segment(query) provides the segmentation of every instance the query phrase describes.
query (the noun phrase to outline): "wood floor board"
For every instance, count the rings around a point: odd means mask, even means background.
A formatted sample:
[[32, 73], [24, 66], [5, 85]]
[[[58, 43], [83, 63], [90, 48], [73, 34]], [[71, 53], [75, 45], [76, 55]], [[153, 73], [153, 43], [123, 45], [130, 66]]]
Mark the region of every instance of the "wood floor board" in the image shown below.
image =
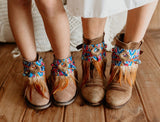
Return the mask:
[[0, 44], [0, 70], [1, 68], [0, 73], [0, 86], [2, 86], [2, 85], [5, 81], [8, 75], [8, 74], [14, 65], [14, 64], [16, 60], [17, 59], [14, 59], [11, 53], [11, 51], [17, 46], [14, 44], [6, 44], [8, 45], [4, 44]]
[[15, 64], [10, 72], [7, 77], [5, 82], [1, 88], [0, 91], [0, 122], [20, 122], [23, 118], [26, 108], [26, 106], [24, 100], [24, 95], [23, 97], [25, 83], [23, 82], [24, 78], [22, 75], [22, 63], [19, 62], [22, 60], [20, 56], [16, 61]]
[[[159, 112], [160, 108], [159, 99], [160, 101], [160, 66], [155, 58], [154, 54], [156, 54], [150, 48], [147, 44], [149, 44], [148, 42], [146, 43], [144, 43], [144, 45], [142, 49], [144, 52], [141, 57], [142, 62], [143, 63], [139, 65], [139, 69], [137, 73], [137, 80], [136, 85], [138, 89], [139, 94], [143, 103], [148, 121], [153, 122], [160, 122]], [[154, 49], [156, 49], [157, 48], [155, 44], [154, 47], [150, 47]], [[148, 41], [150, 40], [146, 40], [144, 41]], [[158, 44], [157, 46], [159, 46]], [[158, 53], [160, 53], [159, 51]], [[159, 59], [158, 60], [159, 62]]]
[[160, 50], [160, 29], [155, 29], [157, 30], [148, 30], [144, 39], [146, 44], [147, 44], [151, 51], [154, 57], [159, 64], [160, 66], [160, 52], [159, 54]]

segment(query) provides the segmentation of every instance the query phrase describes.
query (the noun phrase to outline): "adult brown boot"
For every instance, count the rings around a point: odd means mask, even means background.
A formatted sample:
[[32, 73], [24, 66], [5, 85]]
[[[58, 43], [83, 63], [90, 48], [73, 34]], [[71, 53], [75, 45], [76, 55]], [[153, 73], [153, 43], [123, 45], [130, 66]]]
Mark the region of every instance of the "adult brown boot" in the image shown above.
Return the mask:
[[91, 40], [84, 38], [84, 40], [82, 48], [82, 63], [83, 75], [81, 87], [81, 92], [82, 96], [87, 103], [91, 105], [96, 106], [101, 104], [104, 98], [105, 92], [104, 82], [106, 78], [105, 76], [106, 60], [106, 51], [104, 41], [104, 36], [102, 36]]
[[72, 59], [72, 57], [68, 57], [70, 58], [62, 59], [54, 59], [52, 66], [51, 75], [52, 93], [51, 92], [54, 105], [59, 106], [69, 105], [70, 104], [74, 102], [78, 94], [77, 74], [76, 68], [74, 63]]
[[106, 93], [106, 103], [108, 107], [113, 108], [119, 108], [126, 104], [128, 102], [132, 95], [132, 86], [134, 83], [136, 79], [136, 75], [138, 67], [138, 63], [139, 65], [141, 63], [139, 59], [140, 52], [140, 48], [142, 44], [142, 41], [138, 42], [131, 42], [127, 43], [123, 42], [124, 36], [124, 34], [118, 34], [115, 39], [116, 43], [116, 44], [113, 50], [112, 55], [111, 75], [107, 88]]
[[51, 104], [49, 92], [46, 80], [45, 71], [45, 66], [42, 58], [38, 56], [37, 57], [37, 61], [31, 62], [24, 60], [23, 59], [24, 71], [24, 76], [26, 76], [28, 83], [27, 81], [27, 86], [25, 90], [25, 96], [26, 104], [30, 107], [37, 110], [40, 110], [48, 108]]

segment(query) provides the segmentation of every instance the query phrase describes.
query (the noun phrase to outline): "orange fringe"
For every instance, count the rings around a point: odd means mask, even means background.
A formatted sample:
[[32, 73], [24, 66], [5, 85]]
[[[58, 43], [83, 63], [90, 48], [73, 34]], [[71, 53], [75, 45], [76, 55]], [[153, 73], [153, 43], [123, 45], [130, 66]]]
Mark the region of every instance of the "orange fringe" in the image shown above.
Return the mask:
[[102, 62], [97, 61], [93, 60], [93, 63], [95, 67], [98, 72], [99, 76], [103, 79], [102, 66]]
[[118, 84], [119, 82], [121, 86], [122, 82], [123, 81], [125, 82], [123, 83], [127, 83], [131, 86], [135, 83], [137, 70], [138, 66], [137, 68], [135, 67], [123, 66], [125, 67], [117, 66], [112, 66], [111, 72], [111, 76], [109, 81], [108, 84], [110, 84], [113, 80], [117, 80]]
[[34, 81], [31, 81], [36, 79], [32, 79], [32, 78], [28, 80], [30, 80], [29, 83], [30, 81], [28, 88], [29, 86], [30, 98], [32, 101], [32, 89], [35, 89], [38, 93], [44, 97], [44, 98], [49, 99], [46, 95], [45, 97], [46, 88], [45, 86], [46, 86], [45, 82], [43, 80], [42, 82], [40, 78], [39, 81], [37, 78], [36, 81], [32, 82]]
[[52, 92], [54, 94], [56, 94], [56, 92], [61, 91], [62, 91], [68, 86], [69, 82], [69, 80], [72, 80], [75, 84], [76, 86], [75, 80], [76, 78], [74, 76], [70, 75], [68, 76], [58, 76], [57, 75], [56, 80], [54, 84], [54, 88]]

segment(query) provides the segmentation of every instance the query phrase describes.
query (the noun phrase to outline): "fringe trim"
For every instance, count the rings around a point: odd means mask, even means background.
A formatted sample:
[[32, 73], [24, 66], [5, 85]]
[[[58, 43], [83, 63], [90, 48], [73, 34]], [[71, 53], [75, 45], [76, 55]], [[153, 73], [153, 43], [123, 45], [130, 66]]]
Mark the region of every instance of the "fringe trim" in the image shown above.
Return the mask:
[[111, 71], [111, 75], [110, 79], [108, 83], [109, 84], [115, 81], [119, 83], [121, 84], [119, 85], [122, 85], [122, 81], [124, 81], [124, 83], [127, 83], [132, 87], [133, 84], [135, 83], [137, 70], [138, 68], [138, 64], [134, 64], [131, 66], [113, 66], [112, 64]]
[[93, 59], [92, 61], [94, 66], [98, 72], [99, 76], [103, 79], [103, 74], [102, 70], [103, 62], [101, 61], [96, 61]]
[[[33, 77], [29, 78], [28, 84], [28, 88], [30, 96], [30, 100], [32, 100], [32, 89], [34, 89], [42, 96], [47, 99], [49, 99], [49, 97], [45, 96], [45, 92], [47, 91], [46, 87], [46, 83], [44, 77], [36, 76], [37, 77]], [[26, 96], [26, 93], [25, 94]]]
[[55, 76], [54, 87], [52, 93], [55, 94], [59, 91], [63, 91], [69, 84], [69, 81], [73, 81], [76, 86], [76, 82], [74, 82], [78, 80], [74, 77], [74, 76], [70, 74], [69, 76]]
[[[90, 63], [85, 63], [85, 62], [89, 62], [88, 61], [84, 61], [84, 65], [83, 63], [82, 66], [83, 64], [83, 71], [85, 70], [85, 72], [83, 72], [83, 76], [84, 77], [82, 82], [81, 87], [85, 84], [87, 84], [85, 83], [91, 79], [89, 79], [90, 77], [90, 72], [92, 71], [86, 69], [90, 69]], [[95, 61], [97, 60], [92, 59], [92, 62], [94, 66], [97, 71], [99, 76], [103, 79], [104, 76], [103, 65], [104, 60], [100, 61]]]

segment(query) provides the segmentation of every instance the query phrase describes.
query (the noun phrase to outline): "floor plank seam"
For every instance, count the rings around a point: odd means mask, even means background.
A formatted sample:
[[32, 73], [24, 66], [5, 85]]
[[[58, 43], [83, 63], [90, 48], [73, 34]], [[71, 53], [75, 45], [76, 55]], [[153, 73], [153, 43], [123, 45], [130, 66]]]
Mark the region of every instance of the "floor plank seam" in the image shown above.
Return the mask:
[[65, 122], [66, 110], [66, 106], [64, 106], [64, 109], [63, 118], [62, 122]]
[[104, 112], [105, 122], [107, 122], [106, 114], [106, 110], [105, 106], [103, 106], [104, 110]]
[[135, 87], [138, 94], [140, 100], [143, 107], [143, 110], [147, 120], [147, 122], [150, 122], [149, 119], [147, 112], [145, 108], [145, 105], [143, 100], [142, 97], [141, 93], [139, 91], [140, 89], [138, 85], [138, 81], [136, 79]]
[[24, 122], [25, 115], [26, 115], [27, 108], [26, 106], [25, 111], [21, 120], [21, 122]]

